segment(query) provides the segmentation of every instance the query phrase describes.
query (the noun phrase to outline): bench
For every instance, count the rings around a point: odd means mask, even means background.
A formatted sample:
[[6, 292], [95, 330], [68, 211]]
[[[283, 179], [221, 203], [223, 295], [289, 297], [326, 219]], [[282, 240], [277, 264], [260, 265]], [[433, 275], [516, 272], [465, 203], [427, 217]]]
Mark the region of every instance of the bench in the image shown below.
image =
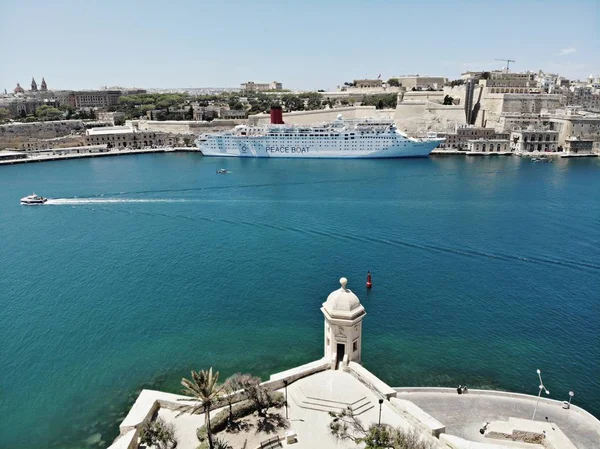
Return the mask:
[[260, 448], [263, 449], [270, 449], [276, 447], [281, 447], [280, 441], [278, 436], [265, 440], [260, 443]]

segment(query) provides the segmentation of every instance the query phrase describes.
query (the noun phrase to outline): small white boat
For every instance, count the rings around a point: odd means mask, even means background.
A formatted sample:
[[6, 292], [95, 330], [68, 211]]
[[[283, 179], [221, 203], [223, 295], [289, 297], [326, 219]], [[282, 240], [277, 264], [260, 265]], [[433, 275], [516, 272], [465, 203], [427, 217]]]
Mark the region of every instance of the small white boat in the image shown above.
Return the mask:
[[20, 203], [23, 205], [43, 205], [46, 201], [47, 203], [47, 198], [42, 197], [37, 195], [34, 192], [33, 194], [23, 198], [21, 198]]
[[227, 170], [222, 168], [222, 169], [217, 170], [216, 173], [219, 174], [227, 174], [228, 172]]

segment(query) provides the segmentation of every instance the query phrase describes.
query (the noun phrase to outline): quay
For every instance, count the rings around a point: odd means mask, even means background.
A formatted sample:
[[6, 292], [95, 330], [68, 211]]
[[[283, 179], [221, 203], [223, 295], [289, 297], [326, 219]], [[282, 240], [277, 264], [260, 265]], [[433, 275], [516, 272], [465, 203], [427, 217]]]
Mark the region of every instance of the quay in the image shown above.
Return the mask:
[[[51, 154], [49, 151], [44, 154], [37, 154], [33, 156], [29, 156], [26, 152], [6, 151], [0, 151], [0, 165], [8, 165], [69, 159], [92, 158], [96, 157], [117, 156], [154, 153], [183, 152], [192, 152], [201, 153], [196, 147], [165, 147], [153, 148], [131, 149], [111, 149], [89, 150], [88, 147], [75, 147], [68, 149], [60, 148], [54, 149]], [[76, 150], [82, 152], [73, 152]]]
[[[215, 430], [216, 437], [235, 447], [261, 448], [272, 447], [271, 441], [279, 447], [293, 446], [297, 449], [353, 449], [358, 446], [350, 439], [338, 439], [331, 431], [335, 423], [345, 419], [339, 415], [344, 411], [361, 420], [361, 425], [355, 436], [361, 436], [360, 430], [385, 425], [407, 434], [413, 433], [431, 449], [597, 449], [600, 438], [600, 420], [574, 404], [524, 394], [484, 390], [468, 390], [459, 395], [456, 388], [392, 388], [362, 365], [363, 320], [367, 312], [358, 297], [347, 287], [347, 278], [340, 278], [341, 288], [330, 293], [320, 309], [324, 319], [324, 350], [322, 358], [272, 375], [259, 385], [282, 396], [283, 403], [269, 412], [272, 430], [265, 431], [250, 424], [252, 409], [238, 418], [247, 423], [237, 432], [226, 432], [223, 426]], [[178, 449], [207, 448], [205, 437], [198, 430], [206, 425], [204, 413], [194, 414], [181, 410], [181, 405], [198, 406], [197, 398], [150, 390], [142, 390], [129, 412], [119, 426], [120, 434], [108, 449], [141, 449], [140, 432], [147, 424], [158, 419], [172, 427]], [[213, 423], [227, 420], [228, 404], [237, 404], [249, 396], [243, 388], [227, 392], [228, 397], [214, 403], [209, 412]]]

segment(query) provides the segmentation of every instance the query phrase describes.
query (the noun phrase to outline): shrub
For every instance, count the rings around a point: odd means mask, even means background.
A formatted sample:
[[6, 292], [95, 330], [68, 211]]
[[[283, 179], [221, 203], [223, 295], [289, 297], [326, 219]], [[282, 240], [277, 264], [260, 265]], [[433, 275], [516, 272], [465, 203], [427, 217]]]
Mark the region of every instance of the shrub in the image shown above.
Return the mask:
[[177, 442], [174, 437], [174, 429], [172, 425], [166, 423], [160, 419], [155, 420], [157, 421], [151, 421], [143, 423], [140, 430], [140, 441], [147, 446], [155, 446], [161, 449], [177, 446]]
[[[242, 418], [251, 414], [256, 410], [256, 405], [254, 401], [246, 400], [238, 403], [232, 407], [232, 419], [235, 420]], [[213, 434], [222, 431], [227, 427], [229, 416], [229, 409], [223, 409], [211, 419], [211, 427]], [[277, 408], [282, 407], [285, 403], [285, 398], [283, 394], [279, 392], [272, 392], [270, 398], [270, 406]], [[201, 443], [207, 442], [207, 433], [205, 425], [198, 428], [196, 432], [196, 436]]]

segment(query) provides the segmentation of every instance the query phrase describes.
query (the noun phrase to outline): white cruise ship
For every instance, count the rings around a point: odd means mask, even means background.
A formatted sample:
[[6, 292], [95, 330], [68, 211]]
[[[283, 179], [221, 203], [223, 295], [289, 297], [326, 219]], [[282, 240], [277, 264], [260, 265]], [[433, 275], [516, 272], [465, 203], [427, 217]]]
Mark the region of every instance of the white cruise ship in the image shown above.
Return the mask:
[[201, 136], [196, 142], [204, 156], [245, 157], [315, 158], [382, 158], [425, 157], [445, 139], [434, 138], [418, 139], [409, 137], [398, 130], [392, 120], [382, 119], [343, 119], [340, 115], [334, 122], [311, 126], [272, 124], [260, 127], [241, 125], [237, 125], [232, 131]]

